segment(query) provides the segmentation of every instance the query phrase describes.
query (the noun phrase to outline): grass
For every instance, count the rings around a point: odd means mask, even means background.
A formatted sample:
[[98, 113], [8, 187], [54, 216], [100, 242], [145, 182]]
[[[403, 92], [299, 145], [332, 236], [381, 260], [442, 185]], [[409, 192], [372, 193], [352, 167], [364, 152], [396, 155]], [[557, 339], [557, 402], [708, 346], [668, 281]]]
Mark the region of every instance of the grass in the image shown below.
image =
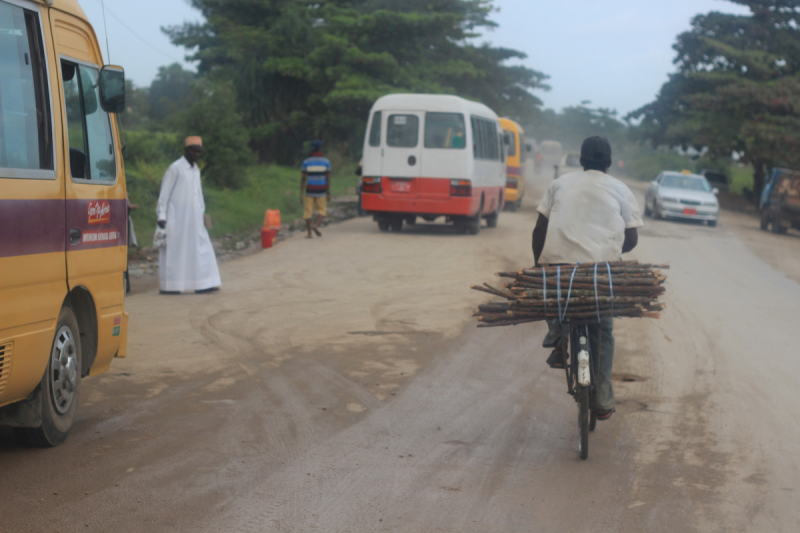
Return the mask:
[[[256, 165], [245, 169], [247, 186], [234, 190], [215, 189], [204, 182], [206, 213], [211, 216], [214, 228], [210, 231], [211, 237], [231, 234], [237, 236], [260, 229], [267, 209], [280, 209], [282, 222], [288, 222], [302, 216], [302, 206], [300, 202], [300, 168], [271, 165]], [[129, 195], [132, 203], [139, 205], [139, 209], [133, 212], [133, 218], [140, 246], [150, 246], [156, 224], [155, 210], [161, 179], [169, 163], [154, 164], [142, 163], [127, 171]], [[353, 193], [358, 181], [354, 172], [355, 164], [345, 163], [334, 168], [334, 173], [331, 179], [331, 191], [333, 195]]]

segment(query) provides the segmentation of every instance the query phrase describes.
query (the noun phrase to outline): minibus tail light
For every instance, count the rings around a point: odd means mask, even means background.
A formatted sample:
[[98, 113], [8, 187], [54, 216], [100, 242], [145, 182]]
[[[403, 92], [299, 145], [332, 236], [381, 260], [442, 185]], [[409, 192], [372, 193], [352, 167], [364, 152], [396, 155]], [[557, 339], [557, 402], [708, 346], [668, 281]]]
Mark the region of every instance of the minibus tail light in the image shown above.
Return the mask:
[[472, 196], [471, 185], [471, 181], [467, 180], [462, 180], [452, 179], [450, 185], [450, 196]]
[[377, 193], [382, 193], [381, 177], [364, 177], [362, 182], [361, 192]]
[[518, 187], [518, 183], [516, 179], [507, 179], [506, 186], [506, 188], [511, 189], [517, 189]]

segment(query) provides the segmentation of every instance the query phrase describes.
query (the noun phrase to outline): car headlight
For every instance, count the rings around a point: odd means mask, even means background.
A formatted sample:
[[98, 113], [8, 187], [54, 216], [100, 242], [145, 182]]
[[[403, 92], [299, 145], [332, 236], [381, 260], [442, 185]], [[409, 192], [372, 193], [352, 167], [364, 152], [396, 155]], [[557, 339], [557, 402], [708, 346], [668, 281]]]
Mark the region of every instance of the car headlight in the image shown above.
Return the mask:
[[664, 202], [678, 203], [678, 201], [676, 198], [661, 196], [658, 197], [659, 201]]

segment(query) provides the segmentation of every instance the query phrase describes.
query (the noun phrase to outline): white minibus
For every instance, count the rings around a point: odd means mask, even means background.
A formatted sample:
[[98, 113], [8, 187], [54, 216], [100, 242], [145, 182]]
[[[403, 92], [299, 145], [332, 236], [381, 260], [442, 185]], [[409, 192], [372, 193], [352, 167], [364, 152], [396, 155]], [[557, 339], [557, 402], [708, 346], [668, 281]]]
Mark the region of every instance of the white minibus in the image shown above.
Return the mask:
[[381, 231], [401, 231], [403, 222], [414, 223], [418, 215], [428, 222], [444, 216], [448, 222], [453, 222], [462, 233], [478, 234], [482, 219], [486, 219], [488, 228], [496, 226], [499, 214], [503, 207], [506, 178], [504, 136], [497, 114], [484, 105], [449, 95], [411, 94], [393, 94], [379, 98], [371, 109], [363, 151], [362, 208], [376, 220]]

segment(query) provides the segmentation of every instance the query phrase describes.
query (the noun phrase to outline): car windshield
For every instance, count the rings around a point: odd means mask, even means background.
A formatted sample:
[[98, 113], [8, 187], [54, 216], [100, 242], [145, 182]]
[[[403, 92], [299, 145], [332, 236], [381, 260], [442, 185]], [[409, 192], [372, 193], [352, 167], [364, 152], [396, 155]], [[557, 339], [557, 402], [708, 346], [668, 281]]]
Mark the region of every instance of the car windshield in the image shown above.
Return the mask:
[[697, 191], [710, 192], [711, 188], [706, 180], [688, 176], [678, 175], [666, 175], [661, 182], [661, 186], [667, 188], [672, 188], [692, 190]]

